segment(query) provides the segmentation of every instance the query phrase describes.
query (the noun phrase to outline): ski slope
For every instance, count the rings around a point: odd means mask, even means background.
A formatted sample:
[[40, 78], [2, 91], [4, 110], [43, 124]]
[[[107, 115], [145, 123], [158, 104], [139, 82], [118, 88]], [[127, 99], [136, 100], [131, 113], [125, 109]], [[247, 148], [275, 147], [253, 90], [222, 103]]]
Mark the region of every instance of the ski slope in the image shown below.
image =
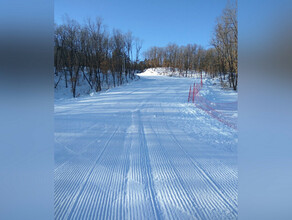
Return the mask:
[[[55, 105], [55, 168], [54, 172], [55, 194], [55, 219], [237, 219], [238, 213], [237, 195], [238, 191], [237, 150], [237, 130], [228, 126], [193, 104], [187, 102], [190, 85], [195, 81], [191, 78], [177, 78], [157, 75], [146, 71], [140, 75], [140, 80], [131, 83], [90, 97], [85, 97], [76, 99], [56, 100]], [[215, 80], [203, 79], [204, 85], [200, 93], [205, 99], [222, 103], [237, 102], [237, 94], [232, 91], [223, 91]], [[237, 114], [237, 106], [233, 106], [219, 111], [224, 111], [231, 120], [236, 120]]]

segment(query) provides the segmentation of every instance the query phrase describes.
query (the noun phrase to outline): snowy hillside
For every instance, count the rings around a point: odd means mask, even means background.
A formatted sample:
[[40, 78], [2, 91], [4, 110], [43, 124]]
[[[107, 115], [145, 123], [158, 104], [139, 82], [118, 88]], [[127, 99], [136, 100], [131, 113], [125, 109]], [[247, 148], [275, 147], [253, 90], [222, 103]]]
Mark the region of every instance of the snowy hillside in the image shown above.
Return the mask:
[[[151, 68], [147, 69], [142, 73], [138, 75], [147, 76], [153, 76], [157, 75], [164, 76], [171, 76], [180, 77], [184, 76], [185, 72], [180, 73], [178, 69], [171, 68], [160, 67], [156, 68]], [[200, 74], [193, 71], [190, 71], [187, 76], [188, 77], [198, 77]]]
[[201, 89], [193, 101], [187, 102], [191, 87], [195, 81], [200, 84], [200, 78], [182, 78], [161, 76], [161, 72], [149, 69], [145, 72], [140, 74], [140, 80], [131, 83], [93, 96], [85, 96], [77, 99], [55, 100], [55, 219], [62, 219], [236, 219], [238, 215], [237, 194], [238, 190], [237, 151], [237, 92], [223, 90], [218, 82], [209, 78], [203, 78]]
[[[60, 75], [54, 75], [55, 86], [57, 84], [56, 88], [54, 90], [54, 95], [55, 99], [65, 99], [72, 98], [72, 91], [71, 87], [70, 80], [67, 80], [67, 89], [66, 87], [65, 78], [63, 74], [59, 82]], [[86, 79], [84, 76], [80, 76], [77, 83], [76, 90], [77, 97], [87, 96], [91, 96], [97, 93], [94, 88], [91, 88]], [[114, 87], [113, 81], [112, 74], [108, 74], [108, 83], [107, 83], [103, 73], [102, 76], [102, 82], [101, 87], [102, 91], [105, 91], [109, 89]], [[123, 74], [123, 79], [125, 84], [133, 82], [132, 81], [132, 79], [129, 77], [127, 77], [127, 80]], [[138, 80], [140, 78], [136, 77], [134, 80]]]

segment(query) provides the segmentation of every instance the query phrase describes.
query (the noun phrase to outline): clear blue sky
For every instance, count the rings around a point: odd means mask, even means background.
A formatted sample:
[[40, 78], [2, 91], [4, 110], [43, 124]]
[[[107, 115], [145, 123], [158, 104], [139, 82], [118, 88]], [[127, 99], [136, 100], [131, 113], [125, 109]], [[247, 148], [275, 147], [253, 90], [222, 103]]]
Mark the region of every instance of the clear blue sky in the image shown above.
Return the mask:
[[77, 0], [55, 0], [55, 23], [62, 23], [62, 19], [65, 13], [74, 19], [82, 23], [87, 18], [94, 18], [98, 16], [103, 18], [104, 22], [111, 31], [114, 28], [122, 30], [123, 32], [132, 31], [134, 36], [138, 37], [144, 41], [142, 51], [146, 50], [152, 46], [166, 46], [169, 42], [181, 45], [185, 45], [189, 43], [196, 43], [205, 47], [209, 46], [211, 36], [215, 25], [216, 19], [221, 13], [228, 0]]

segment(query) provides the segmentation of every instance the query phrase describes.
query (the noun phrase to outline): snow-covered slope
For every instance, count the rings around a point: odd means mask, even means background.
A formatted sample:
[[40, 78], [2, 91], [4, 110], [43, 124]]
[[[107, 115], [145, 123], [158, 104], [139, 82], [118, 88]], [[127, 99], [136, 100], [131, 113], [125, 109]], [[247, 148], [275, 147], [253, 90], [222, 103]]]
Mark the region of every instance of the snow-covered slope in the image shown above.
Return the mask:
[[[80, 98], [76, 100], [55, 100], [55, 219], [219, 219], [236, 219], [238, 214], [237, 196], [238, 186], [237, 161], [237, 130], [223, 123], [193, 104], [187, 102], [190, 85], [194, 84], [194, 79], [188, 78], [176, 78], [161, 76], [157, 73], [148, 71], [139, 75], [141, 79], [128, 85], [112, 89], [107, 92], [102, 92], [96, 95]], [[232, 91], [224, 91], [210, 79], [204, 79], [200, 95], [213, 103], [235, 103], [238, 95]], [[224, 109], [224, 116], [235, 119], [237, 115], [236, 104]]]
[[138, 75], [145, 76], [158, 76], [156, 75], [165, 76], [170, 76], [181, 77], [193, 77], [200, 76], [200, 73], [197, 73], [193, 71], [189, 71], [187, 75], [187, 76], [186, 75], [185, 71], [184, 71], [180, 73], [178, 69], [169, 68], [163, 67], [160, 67], [156, 68], [151, 68], [147, 69], [143, 72]]
[[[67, 84], [67, 89], [66, 86], [65, 75], [58, 75], [59, 76], [54, 75], [55, 86], [57, 83], [57, 87], [54, 90], [54, 96], [55, 100], [62, 99], [68, 99], [73, 98], [70, 80], [68, 75]], [[91, 96], [95, 95], [97, 93], [94, 88], [91, 88], [84, 76], [80, 75], [80, 76], [77, 83], [76, 90], [76, 97], [80, 97]], [[114, 87], [113, 78], [112, 79], [112, 74], [108, 74], [108, 83], [106, 83], [106, 80], [104, 75], [101, 76], [102, 80], [101, 87], [102, 91], [104, 91]], [[130, 77], [127, 77], [127, 80], [124, 74], [123, 76], [123, 85], [126, 84], [131, 83], [132, 81]], [[116, 75], [116, 82], [118, 77]], [[133, 79], [137, 81], [138, 78]]]

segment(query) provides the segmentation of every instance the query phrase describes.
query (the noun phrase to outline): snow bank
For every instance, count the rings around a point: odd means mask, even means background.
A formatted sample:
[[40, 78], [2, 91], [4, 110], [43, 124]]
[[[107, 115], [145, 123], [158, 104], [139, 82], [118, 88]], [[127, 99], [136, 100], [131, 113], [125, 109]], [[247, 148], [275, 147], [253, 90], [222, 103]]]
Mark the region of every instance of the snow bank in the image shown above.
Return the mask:
[[[54, 78], [55, 84], [59, 81], [58, 85], [54, 90], [54, 96], [55, 100], [69, 99], [73, 98], [70, 80], [68, 75], [67, 84], [67, 89], [64, 75], [62, 75], [60, 81], [59, 80], [60, 75], [58, 76], [55, 75]], [[94, 88], [90, 88], [90, 86], [84, 76], [80, 75], [76, 88], [76, 97], [91, 96], [92, 96], [100, 92], [96, 92]], [[105, 91], [109, 89], [114, 87], [113, 78], [112, 79], [112, 74], [108, 74], [108, 83], [106, 83], [106, 80], [104, 75], [102, 76], [101, 91]], [[128, 77], [127, 79], [128, 83], [127, 84], [126, 80], [124, 75], [124, 85], [128, 84], [129, 83], [133, 81]], [[116, 77], [116, 82], [117, 80], [117, 75]], [[137, 77], [136, 79], [133, 80], [137, 80]]]
[[138, 74], [140, 76], [157, 76], [161, 75], [157, 70], [153, 68], [151, 68], [147, 69], [147, 70], [143, 72]]
[[[193, 71], [189, 71], [187, 75], [186, 76], [185, 72], [181, 72], [177, 69], [163, 67], [160, 67], [156, 68], [151, 68], [147, 69], [143, 72], [138, 75], [143, 76], [162, 76], [179, 77], [184, 77], [191, 78], [200, 77], [201, 74]], [[204, 72], [203, 75], [205, 75]]]

